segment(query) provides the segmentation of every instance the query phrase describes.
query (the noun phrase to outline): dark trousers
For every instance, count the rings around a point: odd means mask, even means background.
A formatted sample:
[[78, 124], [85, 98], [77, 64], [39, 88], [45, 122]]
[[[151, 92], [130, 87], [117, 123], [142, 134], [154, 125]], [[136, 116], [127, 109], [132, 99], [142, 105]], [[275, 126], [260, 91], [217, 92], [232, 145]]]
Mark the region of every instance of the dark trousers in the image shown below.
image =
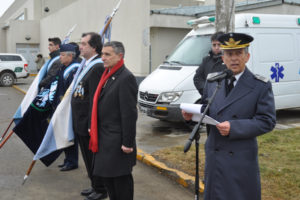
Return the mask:
[[74, 140], [74, 145], [71, 146], [64, 149], [62, 150], [66, 153], [65, 154], [64, 164], [68, 166], [78, 166], [78, 142], [76, 138]]
[[102, 177], [104, 182], [105, 187], [106, 186], [110, 199], [111, 200], [133, 200], [134, 192], [134, 184], [132, 174], [127, 175], [118, 177]]
[[100, 177], [96, 177], [92, 175], [93, 173], [93, 155], [92, 151], [89, 150], [89, 141], [90, 137], [88, 136], [83, 136], [76, 133], [75, 134], [79, 143], [82, 155], [86, 168], [88, 175], [91, 181], [91, 186], [96, 192], [101, 193], [106, 193], [106, 189], [105, 188], [102, 180]]

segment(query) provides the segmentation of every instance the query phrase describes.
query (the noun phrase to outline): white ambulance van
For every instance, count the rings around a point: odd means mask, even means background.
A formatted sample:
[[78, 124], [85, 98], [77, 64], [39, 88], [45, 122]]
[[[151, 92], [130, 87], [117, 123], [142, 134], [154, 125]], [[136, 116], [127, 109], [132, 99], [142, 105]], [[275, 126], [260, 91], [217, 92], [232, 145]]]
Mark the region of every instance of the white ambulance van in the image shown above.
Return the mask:
[[[253, 36], [254, 40], [251, 44], [249, 49], [250, 57], [247, 66], [254, 74], [258, 74], [268, 78], [272, 82], [275, 99], [276, 109], [283, 109], [300, 107], [300, 15], [283, 15], [261, 14], [250, 14], [235, 14], [235, 32], [247, 33]], [[191, 20], [189, 23], [195, 27], [191, 30], [177, 46], [171, 55], [154, 71], [143, 80], [139, 86], [138, 98], [139, 108], [149, 116], [163, 120], [174, 121], [179, 121], [183, 120], [179, 106], [182, 103], [196, 103], [201, 97], [193, 83], [193, 78], [196, 70], [202, 61], [203, 57], [207, 56], [210, 49], [210, 35], [215, 32], [214, 17], [203, 17], [196, 20]]]

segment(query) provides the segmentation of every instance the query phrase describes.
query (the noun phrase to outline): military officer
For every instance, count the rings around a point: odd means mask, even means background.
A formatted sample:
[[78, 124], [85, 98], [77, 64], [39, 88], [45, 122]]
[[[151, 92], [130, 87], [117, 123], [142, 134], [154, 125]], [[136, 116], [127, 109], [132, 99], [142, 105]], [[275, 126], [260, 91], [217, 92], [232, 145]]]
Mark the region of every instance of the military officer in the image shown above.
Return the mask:
[[[223, 52], [222, 58], [228, 69], [232, 70], [234, 76], [228, 80], [222, 80], [221, 87], [216, 96], [209, 109], [209, 116], [221, 122], [215, 126], [211, 125], [208, 126], [208, 137], [205, 146], [206, 159], [205, 170], [205, 185], [204, 200], [214, 200], [218, 199], [227, 200], [261, 200], [261, 195], [260, 180], [258, 160], [258, 149], [256, 137], [271, 131], [274, 127], [276, 122], [276, 115], [271, 82], [261, 76], [252, 74], [246, 66], [246, 64], [250, 57], [248, 50], [249, 44], [253, 41], [253, 37], [249, 35], [240, 33], [228, 33], [217, 38], [221, 43], [221, 48]], [[205, 100], [213, 95], [217, 82], [207, 83], [204, 91], [203, 99], [204, 108], [206, 104]], [[183, 113], [185, 120], [190, 120], [192, 115], [188, 113]]]

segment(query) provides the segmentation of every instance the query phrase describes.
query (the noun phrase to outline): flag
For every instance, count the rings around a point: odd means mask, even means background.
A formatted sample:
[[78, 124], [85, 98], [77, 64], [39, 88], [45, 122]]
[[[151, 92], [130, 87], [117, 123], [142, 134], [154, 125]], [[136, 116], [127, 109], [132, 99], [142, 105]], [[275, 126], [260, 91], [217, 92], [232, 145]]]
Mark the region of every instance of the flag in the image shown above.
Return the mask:
[[93, 66], [98, 63], [103, 63], [101, 57], [90, 62], [88, 65], [84, 67], [86, 61], [87, 60], [83, 59], [75, 75], [73, 80], [64, 96], [62, 100], [56, 109], [52, 117], [43, 140], [34, 157], [33, 160], [43, 159], [49, 155], [51, 155], [61, 149], [65, 148], [74, 144], [74, 136], [72, 120], [72, 116], [71, 101], [74, 90], [78, 84], [85, 75], [91, 68]]
[[59, 59], [59, 56], [56, 57], [48, 60], [43, 66], [36, 77], [33, 82], [30, 86], [16, 112], [13, 118], [15, 123], [17, 124], [23, 117], [29, 106], [37, 95], [39, 90], [38, 86], [41, 81], [44, 77], [51, 66], [55, 61]]
[[[108, 41], [111, 41], [111, 29], [112, 27], [110, 18], [112, 17], [108, 16], [107, 16], [105, 20], [104, 26], [99, 33], [101, 35], [102, 39], [102, 40], [103, 45], [105, 41], [105, 37]], [[108, 23], [110, 24], [107, 24]]]
[[62, 42], [62, 44], [66, 44], [69, 43], [70, 37], [75, 28], [76, 28], [77, 24], [75, 24], [69, 31]]
[[[38, 74], [31, 85], [15, 114], [13, 118], [16, 125], [13, 130], [31, 151], [35, 154], [40, 146], [46, 132], [53, 110], [51, 107], [41, 110], [31, 105], [35, 100], [38, 95], [38, 89], [39, 91], [38, 85], [52, 65], [52, 64], [60, 58], [58, 56], [54, 58], [47, 61]], [[47, 167], [59, 156], [60, 152], [55, 152], [52, 154], [50, 154], [42, 159], [41, 160]]]
[[42, 142], [37, 151], [34, 157], [34, 161], [40, 159], [59, 149], [65, 148], [74, 144], [74, 136], [72, 124], [71, 102], [72, 94], [71, 89], [73, 86], [74, 80], [69, 87], [62, 100], [56, 109], [47, 128], [47, 130]]

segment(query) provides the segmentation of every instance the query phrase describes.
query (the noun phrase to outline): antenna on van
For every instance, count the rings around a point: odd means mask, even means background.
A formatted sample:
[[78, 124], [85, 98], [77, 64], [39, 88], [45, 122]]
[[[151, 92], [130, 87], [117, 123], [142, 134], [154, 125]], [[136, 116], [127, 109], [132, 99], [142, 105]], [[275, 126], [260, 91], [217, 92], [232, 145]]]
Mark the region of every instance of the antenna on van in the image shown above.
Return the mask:
[[200, 17], [200, 18], [187, 21], [187, 24], [191, 26], [195, 29], [196, 29], [198, 24], [213, 23], [215, 22], [215, 16], [210, 16], [212, 17], [207, 16], [204, 16]]

